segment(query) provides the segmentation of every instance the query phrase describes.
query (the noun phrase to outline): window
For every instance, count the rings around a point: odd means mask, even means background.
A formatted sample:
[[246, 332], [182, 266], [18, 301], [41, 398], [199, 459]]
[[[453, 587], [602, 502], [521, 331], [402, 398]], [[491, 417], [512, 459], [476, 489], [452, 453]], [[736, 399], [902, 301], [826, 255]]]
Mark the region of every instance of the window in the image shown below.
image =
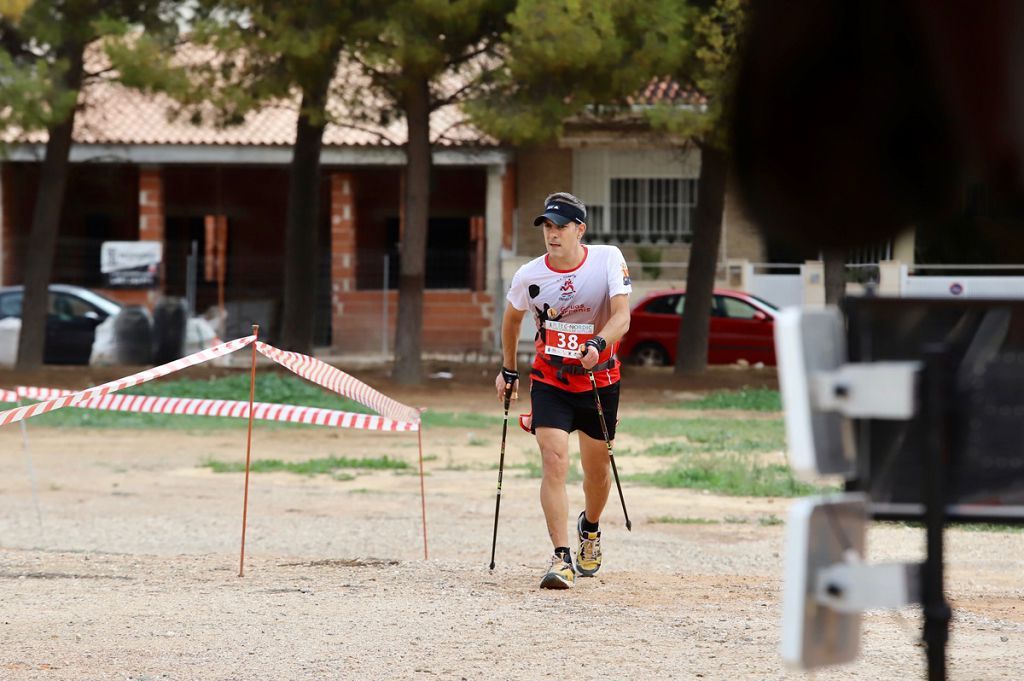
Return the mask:
[[724, 317], [735, 319], [753, 320], [757, 316], [758, 310], [750, 304], [735, 298], [724, 296], [716, 296]]
[[22, 303], [23, 294], [18, 292], [0, 296], [0, 318], [11, 317], [21, 317]]
[[653, 314], [679, 314], [678, 308], [681, 302], [681, 296], [677, 295], [666, 295], [651, 300], [646, 306], [644, 311]]
[[91, 312], [98, 315], [97, 310], [91, 305], [80, 298], [62, 293], [50, 293], [49, 298], [49, 308], [48, 313], [55, 315], [63, 319], [68, 319], [85, 316], [87, 313]]
[[588, 215], [587, 222], [590, 234], [596, 242], [617, 243], [668, 244], [687, 241], [691, 235], [697, 202], [697, 186], [700, 162], [699, 149], [601, 149], [585, 148], [574, 151], [573, 178], [574, 193], [587, 203]]
[[628, 241], [648, 243], [675, 242], [692, 233], [691, 215], [696, 206], [696, 180], [679, 178], [610, 178], [610, 223], [606, 229], [617, 241], [624, 242]]

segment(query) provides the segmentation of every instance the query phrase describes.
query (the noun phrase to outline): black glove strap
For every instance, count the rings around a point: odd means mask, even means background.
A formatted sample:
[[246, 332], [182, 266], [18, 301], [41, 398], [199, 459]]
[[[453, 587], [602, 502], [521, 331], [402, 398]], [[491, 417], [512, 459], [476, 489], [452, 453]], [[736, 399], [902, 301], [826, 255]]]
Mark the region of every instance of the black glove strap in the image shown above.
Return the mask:
[[517, 380], [519, 380], [519, 371], [502, 367], [501, 372], [504, 382], [508, 385], [514, 385]]
[[584, 345], [587, 347], [593, 347], [597, 350], [598, 354], [604, 351], [607, 346], [607, 343], [603, 337], [599, 336], [593, 336], [592, 338], [588, 339]]

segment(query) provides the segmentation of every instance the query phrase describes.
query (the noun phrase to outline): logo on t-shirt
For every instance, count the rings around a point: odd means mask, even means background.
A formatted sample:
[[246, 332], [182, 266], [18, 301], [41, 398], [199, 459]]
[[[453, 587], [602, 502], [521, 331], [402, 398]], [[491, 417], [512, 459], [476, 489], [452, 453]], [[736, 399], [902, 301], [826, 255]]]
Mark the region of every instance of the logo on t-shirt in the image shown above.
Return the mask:
[[623, 262], [621, 265], [623, 276], [623, 286], [631, 286], [631, 279], [628, 270], [627, 265]]
[[576, 291], [573, 279], [575, 275], [571, 275], [564, 280], [560, 286], [559, 301], [566, 301], [572, 298], [576, 295]]

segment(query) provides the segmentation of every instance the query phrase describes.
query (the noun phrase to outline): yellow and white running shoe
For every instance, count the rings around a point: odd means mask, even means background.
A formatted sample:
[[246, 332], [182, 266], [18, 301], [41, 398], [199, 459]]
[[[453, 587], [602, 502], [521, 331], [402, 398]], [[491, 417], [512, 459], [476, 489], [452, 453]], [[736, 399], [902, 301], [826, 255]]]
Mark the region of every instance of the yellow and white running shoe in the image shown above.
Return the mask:
[[567, 589], [573, 587], [575, 574], [571, 562], [567, 561], [559, 554], [554, 554], [551, 558], [551, 564], [543, 578], [540, 584], [540, 588], [551, 589]]
[[581, 512], [577, 524], [577, 530], [579, 542], [576, 560], [576, 571], [582, 576], [592, 576], [597, 573], [601, 566], [602, 559], [600, 539], [601, 531], [591, 532], [583, 531], [582, 524], [585, 513]]

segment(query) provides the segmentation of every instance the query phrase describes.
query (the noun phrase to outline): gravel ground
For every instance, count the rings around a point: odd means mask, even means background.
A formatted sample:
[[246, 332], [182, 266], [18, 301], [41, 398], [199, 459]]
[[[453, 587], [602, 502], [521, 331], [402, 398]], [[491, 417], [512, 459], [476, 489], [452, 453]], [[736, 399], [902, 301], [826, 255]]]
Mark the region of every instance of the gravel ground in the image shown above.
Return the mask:
[[[626, 533], [614, 491], [603, 522], [605, 562], [602, 572], [567, 592], [543, 592], [536, 588], [549, 551], [537, 496], [538, 481], [521, 466], [535, 457], [530, 437], [510, 430], [495, 570], [489, 571], [498, 436], [449, 428], [426, 433], [429, 560], [424, 560], [418, 476], [385, 471], [360, 473], [350, 481], [276, 473], [251, 476], [244, 578], [238, 576], [243, 486], [242, 474], [216, 474], [201, 466], [203, 460], [244, 458], [244, 430], [203, 432], [58, 430], [29, 426], [40, 508], [36, 514], [18, 428], [0, 429], [0, 679], [530, 679], [590, 676], [609, 679], [801, 679], [806, 675], [785, 670], [778, 655], [784, 524], [788, 500], [738, 498], [624, 485], [634, 531]], [[1020, 572], [1024, 533], [952, 530], [948, 534], [949, 593], [955, 610], [949, 653], [951, 679], [1019, 679], [1024, 663], [1024, 594]], [[924, 678], [925, 664], [918, 609], [865, 614], [861, 656], [854, 664], [818, 671], [817, 680]], [[253, 456], [294, 460], [327, 455], [416, 457], [415, 437], [346, 431], [265, 429], [254, 435]], [[924, 554], [921, 530], [888, 525], [872, 527], [868, 540], [872, 560], [917, 560]], [[701, 525], [656, 522], [665, 516], [718, 521]], [[578, 484], [569, 492], [572, 509], [583, 504]], [[617, 459], [621, 472], [629, 472], [629, 458]]]

